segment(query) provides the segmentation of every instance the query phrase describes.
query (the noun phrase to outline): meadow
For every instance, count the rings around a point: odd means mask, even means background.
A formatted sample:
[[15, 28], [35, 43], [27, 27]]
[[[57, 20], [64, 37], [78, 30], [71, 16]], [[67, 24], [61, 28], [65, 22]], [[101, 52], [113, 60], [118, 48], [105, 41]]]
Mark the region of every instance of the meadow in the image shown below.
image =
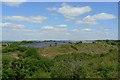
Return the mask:
[[66, 44], [58, 45], [60, 44], [46, 46], [44, 47], [39, 48], [39, 47], [26, 46], [22, 46], [20, 45], [28, 44], [32, 44], [35, 42], [33, 41], [25, 41], [9, 43], [5, 42], [6, 43], [2, 43], [2, 79], [5, 80], [13, 80], [29, 78], [69, 78], [73, 79], [86, 78], [118, 78], [118, 54], [119, 48], [118, 50], [119, 41], [105, 40], [96, 40], [96, 41], [89, 43], [82, 43], [81, 41], [77, 42], [67, 42]]

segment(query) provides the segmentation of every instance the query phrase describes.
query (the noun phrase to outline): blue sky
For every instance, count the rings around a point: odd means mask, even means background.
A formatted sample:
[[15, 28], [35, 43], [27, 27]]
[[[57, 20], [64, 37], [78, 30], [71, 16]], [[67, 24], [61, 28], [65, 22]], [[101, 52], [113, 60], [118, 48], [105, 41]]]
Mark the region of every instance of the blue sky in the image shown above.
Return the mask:
[[71, 2], [27, 2], [21, 3], [7, 2], [2, 4], [2, 26], [1, 24], [2, 30], [2, 39], [5, 40], [43, 40], [47, 39], [64, 40], [85, 40], [104, 39], [118, 39], [118, 25], [117, 21], [118, 13], [118, 7], [117, 2]]

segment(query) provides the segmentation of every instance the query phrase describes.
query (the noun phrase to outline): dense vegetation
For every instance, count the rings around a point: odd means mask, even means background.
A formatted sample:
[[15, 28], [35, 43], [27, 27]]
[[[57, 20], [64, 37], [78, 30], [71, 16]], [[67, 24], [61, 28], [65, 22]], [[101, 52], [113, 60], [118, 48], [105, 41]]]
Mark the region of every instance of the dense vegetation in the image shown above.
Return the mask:
[[103, 41], [98, 41], [91, 43], [85, 43], [79, 42], [75, 43], [71, 43], [64, 45], [51, 46], [43, 48], [25, 47], [20, 46], [21, 44], [30, 43], [34, 43], [32, 42], [25, 42], [27, 41], [21, 42], [17, 42], [9, 44], [10, 43], [4, 43], [2, 46], [2, 56], [3, 54], [2, 61], [3, 68], [2, 73], [2, 79], [5, 80], [17, 80], [25, 78], [72, 78], [76, 79], [81, 78], [118, 78], [118, 42], [107, 40]]

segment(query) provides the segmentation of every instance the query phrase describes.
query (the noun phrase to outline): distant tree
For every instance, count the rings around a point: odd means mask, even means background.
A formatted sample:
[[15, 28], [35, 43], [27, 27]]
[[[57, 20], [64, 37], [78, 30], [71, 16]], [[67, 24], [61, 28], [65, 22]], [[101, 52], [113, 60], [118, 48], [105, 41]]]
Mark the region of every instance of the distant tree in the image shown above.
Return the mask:
[[82, 41], [79, 42], [82, 43]]
[[70, 44], [72, 44], [72, 42], [67, 42]]
[[93, 41], [92, 43], [94, 44], [96, 42]]
[[108, 40], [105, 40], [107, 44], [111, 44], [112, 41], [107, 39]]

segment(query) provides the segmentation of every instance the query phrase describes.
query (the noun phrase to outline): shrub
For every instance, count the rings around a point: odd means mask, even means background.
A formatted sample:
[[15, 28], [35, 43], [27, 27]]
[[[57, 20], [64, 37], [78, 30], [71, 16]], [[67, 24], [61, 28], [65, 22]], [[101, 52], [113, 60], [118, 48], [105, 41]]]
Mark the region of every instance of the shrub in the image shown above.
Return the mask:
[[105, 65], [101, 65], [98, 70], [100, 72], [99, 75], [103, 78], [108, 78], [109, 77], [108, 74], [114, 70], [113, 66], [107, 64]]
[[75, 78], [73, 79], [81, 78], [85, 78], [87, 74], [86, 72], [86, 68], [85, 68], [79, 63], [81, 58], [81, 61], [83, 59], [87, 59], [88, 55], [84, 55], [83, 57], [83, 54], [75, 53], [71, 54], [67, 54], [55, 57], [54, 61], [55, 61], [54, 65], [51, 69], [51, 77], [54, 78]]
[[25, 57], [27, 58], [24, 58], [16, 60], [17, 59], [12, 60], [5, 58], [4, 57], [3, 68], [3, 72], [2, 77], [3, 75], [3, 80], [6, 80], [8, 77], [8, 80], [15, 80], [19, 79], [17, 80], [22, 80], [22, 79], [31, 77], [33, 78], [37, 77], [38, 78], [45, 78], [49, 77], [48, 72], [50, 68], [52, 63], [51, 64], [51, 60], [44, 58], [36, 59], [38, 58]]
[[36, 48], [33, 48], [29, 47], [26, 52], [25, 55], [26, 53], [26, 57], [34, 57], [38, 58], [39, 57], [39, 53], [37, 52]]
[[27, 49], [28, 48], [24, 47], [19, 46], [18, 49], [20, 52], [25, 52]]
[[75, 78], [73, 79], [80, 78], [85, 78], [86, 76], [86, 72], [85, 68], [79, 65], [77, 65], [76, 61], [75, 64], [73, 59], [73, 62], [69, 62], [69, 59], [68, 61], [66, 60], [67, 61], [62, 61], [55, 63], [53, 67], [52, 68], [51, 73], [51, 77], [54, 78]]
[[2, 50], [2, 54], [3, 53], [13, 52], [19, 49], [19, 43], [14, 43], [10, 44], [10, 46], [8, 46]]
[[100, 57], [104, 57], [105, 56], [104, 52], [103, 54], [100, 54]]
[[50, 77], [49, 73], [43, 71], [39, 69], [40, 70], [38, 70], [33, 74], [31, 78], [50, 78]]
[[110, 54], [112, 51], [113, 53], [113, 49], [109, 49]]
[[6, 48], [2, 50], [2, 53], [7, 53], [8, 52], [8, 48], [7, 50]]
[[115, 42], [111, 42], [111, 45], [117, 45], [117, 43]]

